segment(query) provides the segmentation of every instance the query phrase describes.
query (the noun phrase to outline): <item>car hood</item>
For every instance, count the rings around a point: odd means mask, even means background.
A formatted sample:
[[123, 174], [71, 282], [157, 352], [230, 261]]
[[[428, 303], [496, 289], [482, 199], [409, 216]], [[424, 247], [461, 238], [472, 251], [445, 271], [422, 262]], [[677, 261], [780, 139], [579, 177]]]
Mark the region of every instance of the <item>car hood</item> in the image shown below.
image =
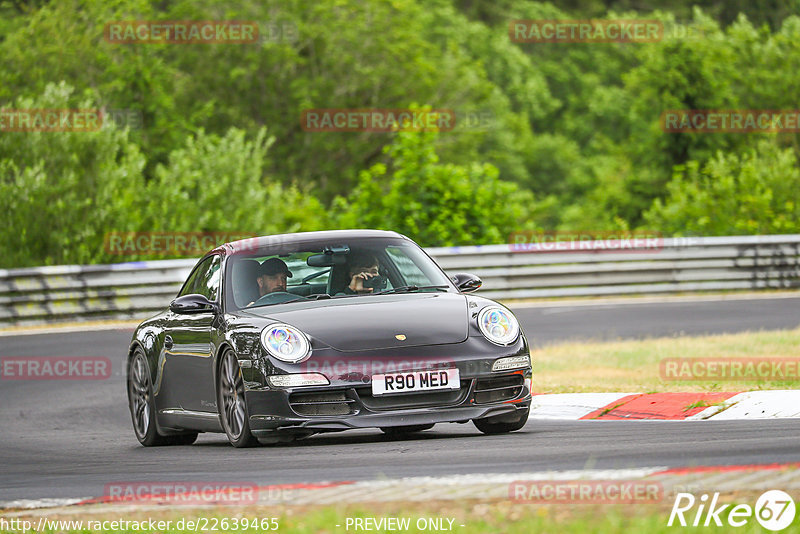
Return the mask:
[[[247, 313], [289, 324], [300, 329], [308, 335], [322, 343], [340, 351], [355, 351], [456, 343], [465, 341], [468, 336], [468, 314], [466, 298], [462, 295], [453, 293], [418, 293], [378, 296], [350, 297], [320, 301], [291, 303], [283, 305], [249, 309]], [[406, 336], [403, 341], [395, 336]]]

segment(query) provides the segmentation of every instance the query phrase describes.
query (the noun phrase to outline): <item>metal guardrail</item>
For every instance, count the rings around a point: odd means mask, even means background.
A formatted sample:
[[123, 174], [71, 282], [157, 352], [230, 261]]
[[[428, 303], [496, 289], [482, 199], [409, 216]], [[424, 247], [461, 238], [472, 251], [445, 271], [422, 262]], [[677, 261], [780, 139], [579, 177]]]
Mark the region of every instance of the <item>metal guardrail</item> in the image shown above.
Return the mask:
[[[426, 249], [447, 272], [467, 271], [480, 276], [484, 282], [479, 294], [495, 299], [621, 295], [730, 290], [756, 290], [800, 287], [800, 235], [670, 238], [645, 246], [640, 242], [581, 242], [579, 250], [555, 251], [553, 244], [470, 246]], [[197, 259], [186, 259], [85, 266], [61, 266], [0, 270], [0, 325], [21, 325], [63, 321], [134, 318], [146, 317], [166, 308]]]
[[[605, 242], [587, 242], [586, 251], [550, 252], [552, 246], [532, 247], [505, 245], [462, 247], [429, 250], [443, 269], [450, 271], [468, 270], [481, 277], [484, 283], [482, 294], [490, 298], [503, 299], [520, 299], [554, 297], [596, 296], [732, 290], [756, 290], [800, 287], [800, 235], [772, 235], [768, 236], [698, 237], [658, 239], [656, 246], [624, 247], [628, 243], [618, 242], [619, 250], [610, 249]], [[594, 249], [592, 243], [600, 245]]]

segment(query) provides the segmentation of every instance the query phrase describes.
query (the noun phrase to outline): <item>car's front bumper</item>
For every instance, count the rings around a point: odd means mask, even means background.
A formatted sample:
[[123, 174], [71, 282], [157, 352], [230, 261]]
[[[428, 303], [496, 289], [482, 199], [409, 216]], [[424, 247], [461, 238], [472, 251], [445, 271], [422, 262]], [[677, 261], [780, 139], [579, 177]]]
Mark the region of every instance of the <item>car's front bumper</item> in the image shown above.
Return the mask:
[[282, 389], [248, 390], [246, 394], [251, 432], [260, 439], [265, 440], [281, 437], [302, 436], [320, 432], [340, 431], [347, 429], [431, 424], [446, 422], [462, 422], [489, 417], [515, 422], [528, 410], [531, 400], [531, 368], [460, 379], [461, 387], [457, 390], [381, 396], [372, 396], [369, 384]]

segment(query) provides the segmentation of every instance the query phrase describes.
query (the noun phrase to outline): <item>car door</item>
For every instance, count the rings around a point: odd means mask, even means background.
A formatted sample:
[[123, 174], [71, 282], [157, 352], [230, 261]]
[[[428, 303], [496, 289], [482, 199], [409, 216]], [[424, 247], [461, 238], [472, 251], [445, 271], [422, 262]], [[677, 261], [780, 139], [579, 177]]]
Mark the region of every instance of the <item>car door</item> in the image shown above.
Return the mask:
[[[215, 347], [214, 342], [214, 330], [218, 325], [219, 315], [212, 311], [184, 314], [170, 313], [165, 341], [165, 377], [168, 381], [172, 399], [184, 410], [195, 412], [216, 412], [216, 396], [213, 371]], [[208, 257], [195, 269], [179, 295], [200, 294], [219, 305], [220, 299], [221, 265], [221, 255], [214, 255]]]

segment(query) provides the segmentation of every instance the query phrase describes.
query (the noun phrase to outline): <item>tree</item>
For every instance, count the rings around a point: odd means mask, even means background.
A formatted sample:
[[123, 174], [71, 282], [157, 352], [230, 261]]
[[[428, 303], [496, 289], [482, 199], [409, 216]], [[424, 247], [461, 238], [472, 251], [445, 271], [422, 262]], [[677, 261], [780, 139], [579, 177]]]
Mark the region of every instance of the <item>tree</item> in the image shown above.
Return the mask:
[[[110, 229], [135, 230], [141, 221], [144, 182], [142, 173], [146, 160], [136, 144], [130, 142], [128, 130], [122, 130], [110, 123], [95, 131], [39, 132], [3, 132], [0, 136], [0, 224], [5, 230], [0, 235], [1, 262], [4, 267], [45, 264], [94, 263], [105, 257], [103, 235]], [[35, 98], [19, 97], [11, 107], [17, 109], [90, 109], [96, 107], [91, 92], [77, 96], [71, 86], [49, 84], [41, 95]]]
[[326, 224], [325, 213], [318, 200], [294, 185], [285, 186], [264, 176], [268, 164], [268, 151], [275, 139], [267, 136], [266, 128], [261, 128], [253, 139], [249, 139], [244, 131], [233, 128], [223, 136], [201, 132], [186, 139], [185, 146], [172, 152], [167, 164], [156, 167], [155, 178], [148, 185], [146, 196], [148, 200], [147, 217], [151, 230], [229, 232], [251, 235], [261, 235], [320, 229]]
[[[96, 131], [35, 132], [3, 132], [0, 136], [0, 225], [8, 230], [0, 233], [0, 266], [7, 267], [48, 264], [115, 262], [126, 260], [169, 257], [157, 253], [140, 253], [122, 257], [106, 250], [107, 234], [117, 232], [227, 232], [245, 235], [280, 233], [323, 228], [327, 221], [319, 201], [295, 185], [285, 186], [265, 176], [268, 149], [272, 142], [263, 127], [252, 140], [242, 130], [232, 129], [222, 136], [200, 132], [185, 139], [185, 146], [172, 151], [166, 164], [156, 165], [154, 178], [148, 181], [143, 172], [148, 160], [131, 140], [128, 129], [120, 129], [115, 123], [106, 123]], [[17, 109], [91, 109], [97, 107], [90, 91], [79, 97], [69, 85], [48, 85], [41, 96], [34, 98], [20, 97], [11, 107]]]
[[644, 217], [650, 228], [658, 228], [667, 234], [678, 235], [719, 235], [793, 233], [800, 231], [800, 204], [797, 193], [800, 188], [800, 171], [795, 153], [790, 149], [780, 149], [772, 140], [763, 140], [757, 147], [740, 155], [721, 152], [705, 164], [695, 161], [676, 167], [673, 177], [667, 188], [669, 193], [665, 201], [657, 200]]
[[394, 230], [409, 236], [424, 246], [442, 246], [476, 244], [505, 243], [512, 232], [532, 228], [527, 214], [533, 199], [530, 193], [520, 189], [516, 184], [499, 180], [497, 169], [491, 165], [474, 163], [466, 165], [440, 163], [434, 148], [436, 133], [400, 132], [385, 150], [390, 164], [377, 164], [361, 173], [358, 184], [347, 200], [340, 197], [337, 201], [339, 227], [364, 227]]

